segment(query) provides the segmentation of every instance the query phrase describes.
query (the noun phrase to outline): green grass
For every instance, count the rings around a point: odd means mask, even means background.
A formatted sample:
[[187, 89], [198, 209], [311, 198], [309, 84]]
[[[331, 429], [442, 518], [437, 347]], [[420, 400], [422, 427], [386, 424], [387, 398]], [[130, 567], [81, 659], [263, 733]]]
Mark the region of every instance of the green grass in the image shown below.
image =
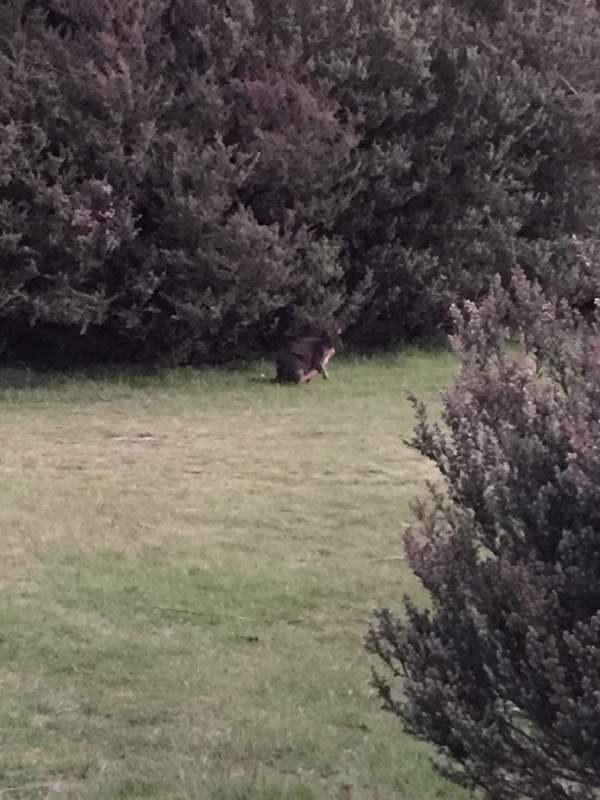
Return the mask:
[[449, 353], [413, 352], [374, 359], [337, 359], [329, 380], [298, 387], [275, 386], [260, 376], [271, 368], [258, 364], [238, 369], [100, 372], [78, 375], [39, 375], [22, 370], [0, 371], [0, 531], [0, 798], [161, 798], [211, 800], [423, 800], [467, 797], [432, 771], [429, 748], [405, 735], [396, 719], [381, 712], [368, 684], [371, 661], [362, 644], [373, 607], [397, 604], [403, 593], [421, 591], [402, 559], [401, 535], [410, 518], [409, 506], [435, 472], [402, 442], [414, 422], [404, 391], [410, 388], [437, 408], [439, 390], [449, 382], [454, 366]]

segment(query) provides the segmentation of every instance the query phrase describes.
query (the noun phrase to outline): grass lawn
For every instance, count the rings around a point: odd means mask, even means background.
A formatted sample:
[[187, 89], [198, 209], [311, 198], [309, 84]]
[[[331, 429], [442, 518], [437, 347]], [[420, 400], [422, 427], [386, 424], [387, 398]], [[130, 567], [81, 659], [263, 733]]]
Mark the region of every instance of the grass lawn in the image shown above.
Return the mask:
[[434, 474], [431, 466], [403, 444], [414, 418], [403, 391], [408, 388], [437, 407], [439, 390], [450, 380], [454, 364], [448, 352], [411, 352], [375, 359], [337, 359], [330, 368], [331, 379], [297, 387], [276, 386], [259, 376], [271, 368], [259, 364], [238, 370], [166, 370], [152, 374], [133, 371], [91, 376], [39, 376], [23, 371], [0, 371], [0, 798], [194, 798], [200, 800], [424, 800], [468, 797], [431, 770], [429, 749], [403, 734], [399, 721], [381, 711], [369, 685], [370, 659], [362, 644], [373, 607], [397, 604], [403, 593], [420, 591], [402, 559], [401, 535], [410, 518], [409, 504]]

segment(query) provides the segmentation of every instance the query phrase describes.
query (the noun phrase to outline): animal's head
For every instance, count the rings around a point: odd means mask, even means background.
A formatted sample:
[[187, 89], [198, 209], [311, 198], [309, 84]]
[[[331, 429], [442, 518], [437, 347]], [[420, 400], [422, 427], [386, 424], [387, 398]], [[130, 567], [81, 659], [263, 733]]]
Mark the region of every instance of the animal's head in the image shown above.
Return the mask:
[[338, 328], [335, 332], [328, 330], [323, 330], [319, 335], [325, 349], [328, 350], [333, 349], [338, 354], [343, 348], [341, 336], [342, 329]]

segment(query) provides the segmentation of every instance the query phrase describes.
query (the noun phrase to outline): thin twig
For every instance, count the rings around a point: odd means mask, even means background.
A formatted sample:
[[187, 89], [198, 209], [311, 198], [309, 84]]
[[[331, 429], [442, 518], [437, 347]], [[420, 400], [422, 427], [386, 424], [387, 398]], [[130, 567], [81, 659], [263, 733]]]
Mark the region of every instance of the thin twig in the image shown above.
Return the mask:
[[38, 788], [51, 787], [54, 783], [51, 781], [45, 781], [47, 782], [25, 784], [20, 786], [8, 787], [0, 789], [0, 796], [6, 794], [13, 792], [19, 792]]
[[252, 622], [257, 622], [257, 620], [249, 617], [233, 614], [210, 612], [168, 607], [157, 605], [138, 604], [138, 607], [149, 608], [174, 613], [198, 616], [225, 618], [229, 618]]
[[579, 96], [579, 94], [575, 88], [572, 85], [564, 76], [559, 73], [558, 77], [572, 93], [573, 95], [578, 96]]
[[401, 555], [374, 557], [335, 556], [331, 555], [321, 555], [302, 558], [297, 560], [296, 564], [312, 563], [328, 559], [334, 559], [338, 561], [368, 562], [391, 561], [396, 560], [401, 561], [405, 560], [405, 556]]
[[406, 560], [404, 555], [398, 555], [396, 556], [391, 556], [377, 557], [366, 559], [371, 562], [390, 561], [396, 561], [394, 560], [402, 561]]

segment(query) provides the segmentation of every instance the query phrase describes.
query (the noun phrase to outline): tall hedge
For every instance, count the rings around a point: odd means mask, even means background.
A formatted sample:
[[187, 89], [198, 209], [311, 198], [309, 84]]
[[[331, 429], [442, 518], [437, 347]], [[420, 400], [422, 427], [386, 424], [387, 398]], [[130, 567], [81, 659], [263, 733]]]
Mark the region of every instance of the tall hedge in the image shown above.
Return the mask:
[[598, 218], [595, 67], [600, 61], [593, 33], [598, 12], [584, 0], [540, 4], [411, 0], [326, 0], [246, 0], [226, 5], [215, 0], [18, 0], [0, 5], [0, 335], [7, 355], [60, 359], [169, 359], [176, 362], [214, 360], [260, 352], [290, 325], [343, 323], [357, 341], [386, 341], [433, 333], [446, 323], [448, 301], [485, 291], [493, 272], [507, 274], [516, 262], [549, 283], [560, 282], [585, 303], [595, 292], [596, 277], [588, 264]]

